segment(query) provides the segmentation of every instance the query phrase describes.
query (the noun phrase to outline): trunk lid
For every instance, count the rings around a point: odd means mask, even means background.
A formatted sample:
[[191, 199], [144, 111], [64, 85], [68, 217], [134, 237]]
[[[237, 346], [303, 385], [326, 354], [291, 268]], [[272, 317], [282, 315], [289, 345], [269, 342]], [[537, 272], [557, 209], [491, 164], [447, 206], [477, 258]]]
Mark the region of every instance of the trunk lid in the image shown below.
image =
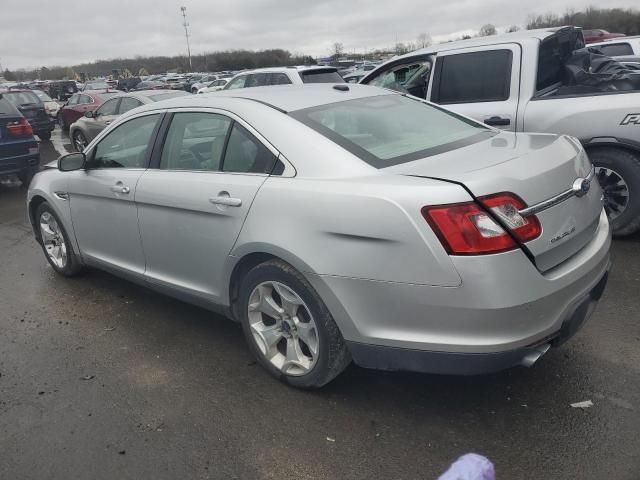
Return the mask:
[[[577, 142], [568, 137], [544, 134], [514, 134], [504, 132], [484, 141], [439, 155], [387, 168], [389, 173], [442, 179], [464, 185], [475, 198], [503, 192], [514, 193], [524, 201], [528, 207], [532, 207], [571, 191], [576, 179], [589, 177], [592, 167], [586, 155]], [[594, 178], [590, 183], [588, 192], [580, 197], [570, 194], [556, 204], [545, 209], [536, 214], [542, 226], [542, 235], [524, 245], [533, 258], [538, 270], [547, 271], [573, 255], [586, 245], [595, 234], [602, 209], [601, 190]]]

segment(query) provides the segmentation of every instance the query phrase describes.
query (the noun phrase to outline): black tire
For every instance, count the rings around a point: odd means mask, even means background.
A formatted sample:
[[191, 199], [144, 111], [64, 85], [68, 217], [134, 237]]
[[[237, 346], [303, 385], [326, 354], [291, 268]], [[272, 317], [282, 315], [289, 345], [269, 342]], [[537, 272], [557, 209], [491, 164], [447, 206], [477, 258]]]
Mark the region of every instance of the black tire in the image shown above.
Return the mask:
[[[595, 149], [589, 152], [589, 156], [596, 168], [601, 167], [612, 171], [619, 175], [627, 186], [628, 192], [628, 202], [625, 209], [616, 217], [610, 217], [614, 236], [626, 236], [640, 230], [640, 159], [629, 151], [617, 148], [608, 147]], [[605, 198], [612, 193], [606, 190], [611, 188], [610, 181], [601, 174], [598, 178], [605, 193]]]
[[60, 127], [62, 131], [68, 131], [69, 127], [64, 120], [64, 118], [61, 113], [58, 116], [58, 124]]
[[84, 134], [80, 130], [76, 130], [73, 132], [72, 139], [72, 146], [75, 152], [82, 152], [84, 148], [80, 149], [76, 142], [83, 142], [84, 146], [88, 144], [87, 140]]
[[[80, 260], [75, 254], [72, 247], [67, 233], [59, 218], [47, 202], [43, 202], [37, 208], [35, 216], [35, 226], [45, 258], [56, 272], [64, 276], [71, 277], [77, 275], [83, 270], [83, 266]], [[56, 221], [62, 234], [65, 243], [67, 247], [67, 259], [66, 264], [62, 268], [57, 265], [50, 259], [45, 247], [45, 242], [42, 241], [40, 227], [40, 220], [44, 212], [49, 213]]]
[[23, 170], [17, 174], [17, 176], [21, 183], [23, 188], [28, 188], [34, 175], [38, 172], [38, 167], [30, 167], [24, 170]]
[[[270, 260], [255, 267], [249, 271], [241, 281], [238, 299], [238, 311], [245, 337], [249, 347], [260, 364], [272, 375], [287, 384], [298, 388], [309, 389], [322, 387], [342, 372], [351, 361], [350, 353], [339, 329], [321, 298], [305, 278], [296, 270], [292, 266], [281, 260]], [[318, 356], [315, 364], [309, 372], [300, 376], [287, 375], [274, 366], [261, 352], [250, 330], [248, 311], [249, 298], [254, 288], [265, 281], [274, 281], [284, 284], [302, 298], [309, 310], [316, 324], [318, 335]]]
[[40, 131], [42, 132], [38, 132], [37, 135], [41, 140], [47, 141], [51, 139], [52, 133], [51, 131]]

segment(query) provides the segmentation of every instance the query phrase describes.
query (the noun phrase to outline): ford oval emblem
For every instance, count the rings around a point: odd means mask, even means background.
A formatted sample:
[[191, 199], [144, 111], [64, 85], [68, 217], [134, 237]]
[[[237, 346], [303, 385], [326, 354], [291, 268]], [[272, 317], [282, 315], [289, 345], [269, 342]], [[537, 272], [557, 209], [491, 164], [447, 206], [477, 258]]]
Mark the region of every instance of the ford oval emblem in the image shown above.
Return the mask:
[[576, 197], [581, 197], [585, 195], [589, 192], [591, 183], [590, 180], [583, 178], [577, 178], [573, 184], [572, 189]]

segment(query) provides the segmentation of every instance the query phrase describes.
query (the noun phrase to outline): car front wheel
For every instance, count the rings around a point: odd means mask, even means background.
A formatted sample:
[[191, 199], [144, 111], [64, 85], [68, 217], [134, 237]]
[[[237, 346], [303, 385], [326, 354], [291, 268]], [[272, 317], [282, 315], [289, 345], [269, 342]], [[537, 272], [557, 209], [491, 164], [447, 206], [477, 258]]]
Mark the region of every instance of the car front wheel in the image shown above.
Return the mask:
[[77, 257], [76, 257], [70, 244], [69, 238], [62, 224], [56, 214], [47, 202], [43, 202], [38, 208], [36, 212], [36, 227], [38, 231], [41, 245], [46, 258], [55, 271], [65, 276], [73, 276], [79, 273], [82, 269], [82, 265]]
[[345, 342], [329, 311], [313, 288], [301, 274], [282, 260], [271, 260], [255, 267], [247, 273], [240, 285], [238, 310], [246, 340], [261, 365], [274, 376], [289, 385], [301, 388], [319, 388], [335, 378], [350, 362], [350, 356]]

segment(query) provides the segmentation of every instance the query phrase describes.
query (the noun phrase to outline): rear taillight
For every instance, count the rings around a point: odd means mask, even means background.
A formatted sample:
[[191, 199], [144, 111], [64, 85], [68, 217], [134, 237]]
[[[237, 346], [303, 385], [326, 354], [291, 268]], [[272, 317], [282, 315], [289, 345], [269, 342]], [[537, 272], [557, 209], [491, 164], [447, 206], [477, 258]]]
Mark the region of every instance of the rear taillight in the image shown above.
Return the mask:
[[517, 244], [512, 237], [487, 211], [488, 210], [504, 224], [519, 241], [524, 242], [532, 240], [541, 234], [541, 228], [538, 219], [534, 216], [522, 217], [518, 211], [526, 207], [523, 201], [513, 194], [505, 193], [479, 198], [482, 206], [475, 202], [471, 202], [431, 207], [424, 207], [421, 212], [438, 237], [448, 253], [455, 255], [476, 255], [500, 253], [517, 248]]
[[26, 119], [22, 118], [21, 120], [7, 123], [6, 127], [8, 132], [9, 136], [31, 136], [33, 133], [32, 127]]

